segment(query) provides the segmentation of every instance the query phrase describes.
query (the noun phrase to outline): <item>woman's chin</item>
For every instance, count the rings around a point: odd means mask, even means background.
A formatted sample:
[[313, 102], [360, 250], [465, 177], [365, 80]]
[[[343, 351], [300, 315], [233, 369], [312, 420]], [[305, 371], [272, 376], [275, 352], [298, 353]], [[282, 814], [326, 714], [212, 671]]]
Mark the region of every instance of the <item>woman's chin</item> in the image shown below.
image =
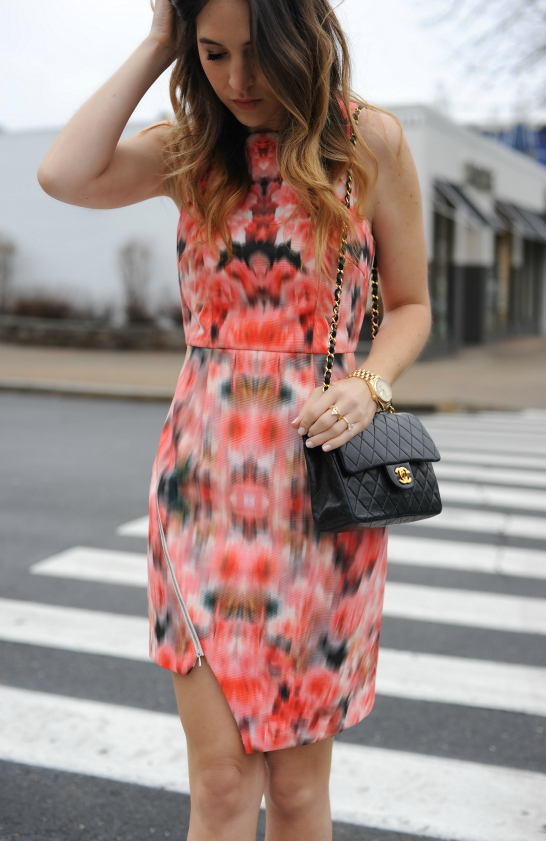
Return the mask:
[[261, 131], [265, 132], [277, 130], [278, 122], [278, 114], [272, 115], [269, 108], [269, 114], [265, 113], [266, 109], [261, 108], [257, 108], [247, 111], [232, 106], [230, 109], [239, 122], [250, 132], [256, 132]]

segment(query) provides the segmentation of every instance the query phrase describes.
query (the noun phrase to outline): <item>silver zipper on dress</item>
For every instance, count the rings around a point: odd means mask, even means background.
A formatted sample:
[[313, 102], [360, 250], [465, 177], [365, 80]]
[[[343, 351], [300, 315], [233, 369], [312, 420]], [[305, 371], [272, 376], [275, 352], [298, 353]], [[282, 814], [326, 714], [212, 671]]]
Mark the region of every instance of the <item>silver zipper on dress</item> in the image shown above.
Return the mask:
[[199, 664], [201, 667], [201, 657], [205, 657], [201, 644], [185, 603], [175, 576], [173, 566], [168, 551], [159, 509], [158, 495], [156, 491], [156, 505], [158, 522], [161, 542], [171, 580], [189, 632], [193, 642]]

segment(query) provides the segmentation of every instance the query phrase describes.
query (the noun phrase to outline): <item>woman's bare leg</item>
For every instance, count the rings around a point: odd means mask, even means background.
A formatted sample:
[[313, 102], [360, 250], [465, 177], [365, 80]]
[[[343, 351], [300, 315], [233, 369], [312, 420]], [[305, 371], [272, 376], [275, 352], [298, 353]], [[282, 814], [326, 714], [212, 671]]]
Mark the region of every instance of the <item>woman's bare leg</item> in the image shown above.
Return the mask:
[[331, 841], [332, 837], [331, 813], [329, 795], [329, 783], [333, 738], [312, 744], [275, 751], [267, 752], [265, 759], [268, 773], [265, 792], [266, 808], [266, 841]]
[[265, 785], [266, 774], [264, 754], [245, 754], [239, 731], [226, 699], [208, 663], [203, 658], [201, 667], [197, 666], [186, 676], [172, 673], [179, 714], [187, 738], [190, 783], [191, 811], [188, 841], [255, 841], [259, 811]]

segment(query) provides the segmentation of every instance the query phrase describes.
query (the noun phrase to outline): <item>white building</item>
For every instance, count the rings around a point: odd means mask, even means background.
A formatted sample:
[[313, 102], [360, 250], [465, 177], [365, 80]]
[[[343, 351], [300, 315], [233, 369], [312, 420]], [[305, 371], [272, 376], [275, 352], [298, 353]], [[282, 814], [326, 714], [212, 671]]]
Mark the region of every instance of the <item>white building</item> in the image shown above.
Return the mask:
[[[150, 253], [150, 270], [149, 299], [152, 312], [179, 301], [176, 262], [176, 231], [178, 212], [174, 203], [168, 198], [158, 198], [120, 209], [98, 210], [77, 207], [60, 202], [47, 195], [38, 184], [37, 171], [41, 160], [57, 135], [59, 130], [38, 130], [0, 134], [0, 238], [11, 240], [15, 244], [12, 289], [17, 296], [39, 291], [102, 311], [107, 306], [120, 315], [123, 308], [124, 294], [119, 261], [119, 250], [131, 240], [148, 246]], [[130, 135], [144, 126], [136, 123], [128, 125], [125, 134]]]
[[[522, 332], [546, 333], [546, 218], [546, 168], [524, 155], [456, 123], [429, 106], [388, 106], [401, 119], [416, 163], [422, 191], [429, 262], [429, 280], [434, 312], [433, 346], [442, 349]], [[57, 202], [42, 191], [35, 177], [38, 165], [57, 133], [54, 129], [0, 134], [0, 236], [14, 242], [16, 248], [13, 275], [13, 293], [19, 296], [37, 290], [101, 309], [108, 306], [120, 314], [124, 305], [118, 251], [131, 240], [147, 245], [151, 256], [149, 296], [150, 311], [161, 311], [178, 302], [176, 266], [176, 206], [168, 199], [155, 199], [126, 208], [104, 211], [84, 209]], [[143, 126], [131, 123], [126, 130], [127, 135]]]

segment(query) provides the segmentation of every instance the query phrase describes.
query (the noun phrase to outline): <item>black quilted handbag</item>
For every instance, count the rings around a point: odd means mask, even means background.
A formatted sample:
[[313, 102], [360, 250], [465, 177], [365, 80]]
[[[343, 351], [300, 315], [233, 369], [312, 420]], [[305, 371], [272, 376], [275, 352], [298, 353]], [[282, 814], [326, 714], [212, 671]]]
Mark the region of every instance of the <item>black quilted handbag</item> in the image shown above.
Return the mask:
[[[302, 436], [308, 475], [313, 520], [319, 532], [339, 532], [413, 522], [440, 514], [442, 507], [438, 486], [432, 463], [441, 459], [438, 450], [420, 420], [411, 413], [377, 412], [369, 426], [338, 448], [326, 452], [319, 448], [306, 448], [307, 435]], [[339, 258], [333, 317], [328, 342], [323, 387], [324, 392], [330, 387], [347, 243], [347, 230], [344, 230]], [[372, 273], [372, 341], [375, 337], [378, 323], [377, 268], [375, 258]], [[349, 209], [352, 184], [352, 173], [349, 167], [345, 203]], [[353, 131], [351, 138], [354, 147], [356, 139]], [[360, 109], [353, 115], [358, 119]]]

